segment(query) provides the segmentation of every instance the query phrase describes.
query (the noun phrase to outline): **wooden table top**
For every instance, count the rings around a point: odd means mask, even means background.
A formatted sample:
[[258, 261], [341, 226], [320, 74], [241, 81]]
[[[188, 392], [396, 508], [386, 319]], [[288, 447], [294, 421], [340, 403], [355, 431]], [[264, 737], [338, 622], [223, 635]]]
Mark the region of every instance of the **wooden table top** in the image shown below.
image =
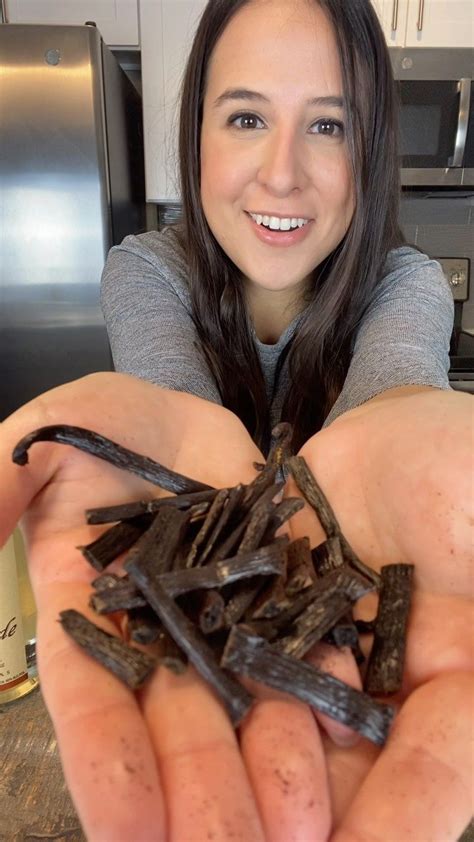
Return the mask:
[[56, 740], [51, 723], [39, 687], [28, 695], [8, 704], [0, 705], [0, 839], [6, 842], [31, 842], [35, 840], [52, 839], [67, 842], [87, 842], [64, 781]]

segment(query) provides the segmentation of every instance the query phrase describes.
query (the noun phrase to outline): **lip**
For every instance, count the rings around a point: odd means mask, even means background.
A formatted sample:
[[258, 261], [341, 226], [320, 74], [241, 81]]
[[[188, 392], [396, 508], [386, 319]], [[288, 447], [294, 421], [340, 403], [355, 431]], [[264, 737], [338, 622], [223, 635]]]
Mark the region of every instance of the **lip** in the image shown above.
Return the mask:
[[[276, 247], [289, 247], [301, 243], [309, 234], [313, 224], [314, 220], [310, 220], [307, 224], [302, 227], [287, 231], [274, 231], [257, 224], [247, 212], [246, 214], [248, 221], [256, 237], [262, 242], [268, 245]], [[270, 214], [261, 214], [266, 215], [270, 216]], [[285, 217], [277, 217], [280, 218], [287, 218]]]

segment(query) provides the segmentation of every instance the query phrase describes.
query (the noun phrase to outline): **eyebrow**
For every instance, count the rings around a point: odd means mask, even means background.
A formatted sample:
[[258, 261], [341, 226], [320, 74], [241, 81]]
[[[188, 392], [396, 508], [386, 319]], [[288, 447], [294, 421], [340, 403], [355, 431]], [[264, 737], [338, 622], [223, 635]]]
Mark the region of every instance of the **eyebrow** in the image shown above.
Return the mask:
[[[270, 104], [270, 99], [263, 94], [258, 92], [243, 88], [231, 88], [224, 91], [215, 101], [212, 107], [217, 108], [226, 102], [238, 100], [244, 100], [252, 102], [261, 102]], [[337, 96], [320, 96], [308, 99], [306, 105], [320, 107], [318, 106], [344, 108], [344, 101], [343, 97]]]

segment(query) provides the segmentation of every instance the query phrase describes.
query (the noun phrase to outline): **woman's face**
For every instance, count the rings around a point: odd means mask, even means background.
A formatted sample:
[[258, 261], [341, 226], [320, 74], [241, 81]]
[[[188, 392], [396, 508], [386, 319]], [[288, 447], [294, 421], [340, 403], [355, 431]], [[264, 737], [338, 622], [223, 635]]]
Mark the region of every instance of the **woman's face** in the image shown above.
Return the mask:
[[204, 212], [212, 232], [223, 249], [252, 285], [269, 290], [299, 292], [312, 271], [333, 251], [347, 232], [354, 210], [354, 193], [345, 137], [342, 81], [337, 46], [331, 26], [319, 6], [306, 0], [252, 0], [233, 17], [218, 42], [211, 58], [205, 95], [201, 144], [201, 193]]

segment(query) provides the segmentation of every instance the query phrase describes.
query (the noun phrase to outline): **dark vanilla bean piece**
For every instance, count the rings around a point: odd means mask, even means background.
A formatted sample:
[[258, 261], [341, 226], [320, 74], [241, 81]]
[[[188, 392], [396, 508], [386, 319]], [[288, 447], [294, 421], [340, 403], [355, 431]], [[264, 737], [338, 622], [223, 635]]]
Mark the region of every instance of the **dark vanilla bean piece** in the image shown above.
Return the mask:
[[[275, 574], [281, 574], [285, 567], [285, 541], [281, 539], [266, 547], [240, 554], [232, 558], [209, 564], [202, 567], [172, 571], [159, 576], [159, 582], [161, 587], [165, 588], [168, 594], [174, 597], [195, 590], [220, 588], [226, 585], [245, 579]], [[150, 569], [150, 575], [156, 575], [154, 570]]]
[[214, 526], [208, 539], [206, 546], [199, 555], [199, 565], [217, 560], [215, 550], [218, 550], [219, 546], [228, 530], [232, 528], [234, 518], [241, 504], [245, 491], [245, 485], [239, 484], [230, 490], [228, 497]]
[[88, 524], [99, 524], [131, 519], [140, 515], [156, 513], [163, 505], [172, 506], [179, 509], [188, 509], [196, 505], [206, 502], [210, 504], [218, 492], [215, 488], [207, 491], [200, 491], [188, 494], [182, 494], [157, 498], [147, 501], [130, 502], [107, 507], [99, 507], [86, 510], [86, 519]]
[[254, 698], [233, 677], [221, 669], [212, 650], [201, 634], [156, 579], [151, 581], [148, 572], [140, 566], [140, 561], [135, 559], [126, 563], [127, 572], [145, 596], [152, 607], [175, 642], [186, 654], [198, 671], [217, 692], [226, 708], [235, 727], [238, 725], [251, 707]]
[[253, 602], [250, 609], [251, 619], [270, 619], [276, 617], [289, 607], [290, 603], [285, 588], [284, 575], [273, 577], [273, 580], [260, 591]]
[[68, 425], [49, 425], [36, 430], [23, 437], [17, 444], [11, 457], [16, 464], [25, 465], [28, 461], [28, 450], [34, 443], [46, 441], [69, 445], [105, 461], [121, 469], [126, 470], [139, 476], [145, 480], [173, 493], [202, 491], [211, 488], [207, 485], [184, 476], [165, 467], [150, 458], [136, 453], [95, 432], [79, 427]]
[[317, 577], [310, 548], [309, 540], [307, 536], [291, 541], [287, 548], [287, 574], [286, 591], [287, 595], [291, 597], [303, 590], [313, 585], [316, 581]]
[[199, 627], [203, 634], [208, 635], [213, 633], [223, 628], [224, 620], [225, 602], [221, 594], [216, 589], [198, 593], [199, 601], [197, 611]]
[[333, 510], [322, 490], [310, 470], [304, 458], [300, 456], [294, 456], [287, 460], [286, 465], [290, 471], [297, 486], [307, 501], [315, 511], [328, 538], [338, 537], [341, 543], [341, 547], [345, 560], [355, 569], [371, 581], [378, 587], [380, 586], [380, 576], [373, 570], [362, 562], [355, 553], [343, 534]]
[[409, 564], [391, 564], [381, 567], [381, 586], [377, 616], [375, 620], [374, 638], [365, 679], [365, 690], [371, 694], [392, 694], [401, 689], [405, 656], [407, 624], [411, 601], [412, 582], [414, 566]]
[[195, 564], [199, 564], [198, 556], [199, 550], [211, 533], [220, 517], [225, 505], [228, 500], [230, 491], [226, 488], [218, 491], [208, 511], [200, 530], [193, 541], [185, 563], [185, 567], [191, 567]]
[[70, 609], [60, 612], [60, 621], [64, 629], [75, 642], [96, 660], [113, 672], [116, 676], [130, 688], [134, 690], [141, 686], [155, 668], [157, 664], [157, 659], [129, 646], [120, 639], [97, 627], [78, 611]]
[[144, 645], [148, 645], [156, 642], [159, 638], [163, 627], [160, 621], [146, 603], [146, 607], [142, 608], [135, 608], [128, 611], [128, 632], [131, 640]]
[[189, 512], [179, 510], [172, 507], [162, 507], [156, 514], [152, 524], [131, 550], [126, 561], [140, 559], [141, 564], [154, 569], [156, 573], [164, 573], [169, 571], [173, 565], [173, 561], [181, 543], [189, 521]]
[[301, 614], [295, 618], [292, 630], [283, 637], [275, 641], [275, 646], [279, 651], [297, 658], [302, 658], [310, 648], [324, 636], [347, 612], [355, 601], [374, 589], [373, 585], [347, 566], [342, 569], [333, 571], [317, 581], [319, 593]]
[[284, 525], [290, 518], [304, 507], [304, 500], [298, 497], [294, 498], [284, 498], [276, 507], [270, 517], [265, 535], [262, 542], [267, 543], [275, 535], [276, 531]]
[[146, 607], [146, 601], [141, 593], [126, 575], [125, 577], [120, 578], [114, 586], [103, 588], [92, 594], [89, 601], [89, 605], [99, 614], [106, 614], [138, 608]]
[[314, 566], [318, 574], [322, 576], [334, 569], [344, 566], [345, 562], [339, 537], [335, 535], [329, 538], [311, 551]]
[[343, 682], [307, 663], [278, 653], [264, 640], [251, 633], [246, 627], [236, 626], [231, 630], [221, 661], [222, 666], [234, 672], [251, 678], [275, 689], [291, 694], [316, 709], [343, 724], [348, 726], [378, 745], [383, 745], [386, 741], [395, 712], [392, 706], [377, 703], [366, 694], [356, 690]]
[[90, 564], [98, 571], [102, 571], [119, 556], [131, 548], [141, 536], [151, 521], [146, 516], [132, 521], [121, 522], [111, 527], [92, 543], [77, 547]]
[[280, 422], [272, 429], [271, 434], [273, 441], [267, 459], [267, 464], [279, 468], [284, 464], [291, 454], [291, 443], [293, 432], [292, 425], [287, 422]]
[[91, 582], [91, 586], [97, 591], [103, 591], [109, 588], [113, 588], [121, 581], [121, 577], [119, 575], [111, 573], [103, 573]]
[[[333, 626], [324, 637], [323, 640], [339, 648], [347, 647], [351, 649], [358, 665], [364, 663], [365, 658], [360, 647], [358, 631], [353, 619], [352, 610], [349, 610], [345, 616]], [[312, 556], [318, 574], [323, 576], [333, 570], [343, 568], [345, 563], [340, 540], [336, 534], [312, 550]]]

